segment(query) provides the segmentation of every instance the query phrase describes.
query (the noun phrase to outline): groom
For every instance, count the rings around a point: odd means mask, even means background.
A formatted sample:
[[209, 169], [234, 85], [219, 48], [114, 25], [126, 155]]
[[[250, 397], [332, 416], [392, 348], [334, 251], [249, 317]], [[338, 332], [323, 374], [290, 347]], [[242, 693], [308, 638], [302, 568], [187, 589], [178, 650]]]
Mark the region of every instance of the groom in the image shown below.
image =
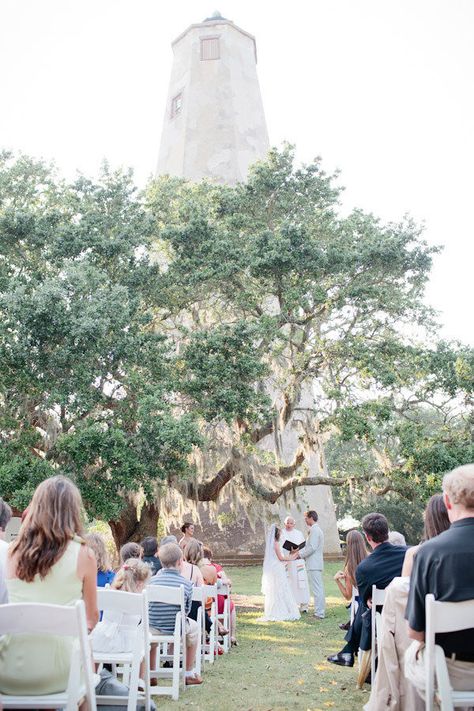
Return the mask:
[[318, 619], [324, 619], [325, 615], [325, 596], [323, 582], [323, 554], [324, 538], [322, 530], [317, 523], [318, 519], [318, 514], [314, 510], [310, 510], [305, 513], [305, 521], [309, 529], [309, 534], [305, 547], [300, 551], [294, 553], [289, 556], [293, 559], [301, 558], [305, 560], [310, 587], [314, 597], [315, 611], [314, 616]]

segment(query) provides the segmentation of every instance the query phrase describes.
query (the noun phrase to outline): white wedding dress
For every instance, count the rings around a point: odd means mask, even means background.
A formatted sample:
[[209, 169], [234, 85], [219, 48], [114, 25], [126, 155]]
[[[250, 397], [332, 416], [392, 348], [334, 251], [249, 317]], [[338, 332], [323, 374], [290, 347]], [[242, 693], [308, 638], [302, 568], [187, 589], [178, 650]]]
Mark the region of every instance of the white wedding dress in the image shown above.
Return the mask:
[[263, 565], [262, 584], [262, 592], [264, 595], [264, 616], [260, 619], [263, 621], [287, 621], [296, 620], [300, 618], [299, 608], [289, 583], [285, 563], [279, 559], [275, 547], [275, 524], [272, 524], [267, 538], [265, 554]]

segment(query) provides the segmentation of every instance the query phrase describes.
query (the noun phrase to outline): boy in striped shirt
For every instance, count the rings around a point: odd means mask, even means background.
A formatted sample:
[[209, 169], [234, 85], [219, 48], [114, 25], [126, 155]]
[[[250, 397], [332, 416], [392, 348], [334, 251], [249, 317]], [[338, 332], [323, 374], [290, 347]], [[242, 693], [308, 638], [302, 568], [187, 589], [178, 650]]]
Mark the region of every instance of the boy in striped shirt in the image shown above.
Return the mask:
[[[150, 580], [149, 584], [175, 588], [184, 587], [185, 611], [187, 616], [191, 609], [193, 584], [181, 575], [182, 550], [176, 543], [167, 543], [159, 548], [159, 557], [163, 568]], [[157, 602], [149, 604], [149, 614], [150, 630], [152, 634], [173, 634], [175, 625], [176, 614], [180, 611], [180, 606]], [[197, 623], [186, 616], [186, 685], [202, 684], [202, 678], [194, 673], [194, 669], [199, 631]], [[156, 649], [152, 651], [151, 659], [152, 669], [156, 664]]]

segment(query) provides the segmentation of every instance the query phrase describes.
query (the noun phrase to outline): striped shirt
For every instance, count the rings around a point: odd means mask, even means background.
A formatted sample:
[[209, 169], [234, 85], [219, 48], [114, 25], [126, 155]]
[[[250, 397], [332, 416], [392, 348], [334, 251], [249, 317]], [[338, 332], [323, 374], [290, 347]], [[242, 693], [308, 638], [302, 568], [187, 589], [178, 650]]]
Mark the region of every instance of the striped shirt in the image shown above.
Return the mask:
[[[191, 609], [192, 600], [193, 584], [188, 580], [183, 577], [177, 569], [169, 568], [163, 568], [154, 576], [150, 579], [149, 584], [175, 588], [184, 587], [184, 596], [185, 612], [187, 616]], [[171, 634], [174, 632], [176, 615], [180, 610], [180, 606], [164, 603], [152, 603], [149, 604], [149, 622], [150, 626], [158, 629], [164, 633]]]

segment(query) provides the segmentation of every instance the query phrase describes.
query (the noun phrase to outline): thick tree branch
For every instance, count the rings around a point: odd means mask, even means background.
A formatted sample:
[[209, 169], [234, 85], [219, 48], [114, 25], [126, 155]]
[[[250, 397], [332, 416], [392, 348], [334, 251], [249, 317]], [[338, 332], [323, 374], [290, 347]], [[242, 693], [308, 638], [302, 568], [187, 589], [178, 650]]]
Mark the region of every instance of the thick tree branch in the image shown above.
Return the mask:
[[281, 487], [275, 490], [267, 488], [260, 482], [254, 479], [247, 478], [247, 482], [257, 497], [273, 504], [283, 495], [301, 486], [314, 486], [318, 485], [331, 486], [341, 486], [348, 482], [348, 478], [334, 478], [321, 475], [322, 476], [310, 476], [304, 477], [296, 476], [291, 478]]

